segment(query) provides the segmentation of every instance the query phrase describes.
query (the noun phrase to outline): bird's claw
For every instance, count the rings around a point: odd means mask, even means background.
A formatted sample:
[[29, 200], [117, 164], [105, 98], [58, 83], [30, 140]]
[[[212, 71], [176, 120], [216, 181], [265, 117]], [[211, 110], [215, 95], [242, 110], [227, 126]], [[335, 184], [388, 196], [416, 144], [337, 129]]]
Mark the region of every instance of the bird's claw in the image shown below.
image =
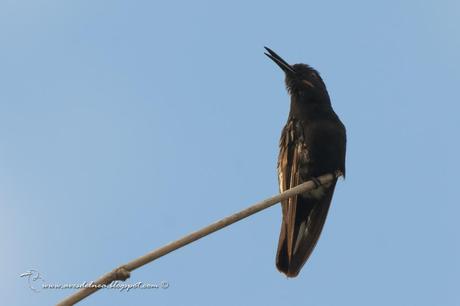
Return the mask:
[[315, 189], [321, 186], [322, 184], [316, 177], [312, 177], [311, 180], [315, 185]]

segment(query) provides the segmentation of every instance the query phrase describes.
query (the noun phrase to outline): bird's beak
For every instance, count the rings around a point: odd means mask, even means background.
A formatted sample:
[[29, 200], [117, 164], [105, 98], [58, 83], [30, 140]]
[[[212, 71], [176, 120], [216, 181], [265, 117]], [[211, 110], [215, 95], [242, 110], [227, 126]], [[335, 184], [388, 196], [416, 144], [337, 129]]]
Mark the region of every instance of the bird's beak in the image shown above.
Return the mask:
[[277, 54], [274, 51], [267, 47], [263, 47], [269, 52], [267, 53], [265, 52], [264, 54], [272, 60], [287, 74], [295, 74], [296, 72], [292, 66], [290, 65]]

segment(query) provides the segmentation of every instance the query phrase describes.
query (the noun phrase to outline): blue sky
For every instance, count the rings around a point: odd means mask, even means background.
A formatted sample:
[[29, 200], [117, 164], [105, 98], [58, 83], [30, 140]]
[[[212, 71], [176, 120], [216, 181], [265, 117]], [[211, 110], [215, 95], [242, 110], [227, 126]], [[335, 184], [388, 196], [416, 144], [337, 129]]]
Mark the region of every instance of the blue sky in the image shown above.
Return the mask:
[[1, 265], [0, 294], [4, 305], [52, 305], [72, 292], [68, 290], [31, 291], [19, 274], [31, 269], [39, 270], [47, 283], [78, 283], [89, 281], [123, 263], [277, 192], [276, 162], [279, 135], [287, 117], [289, 104], [280, 69], [262, 54], [266, 44], [292, 63], [305, 62], [318, 69], [327, 84], [334, 108], [348, 129], [347, 180], [339, 182], [321, 240], [297, 279], [287, 279], [276, 271], [274, 261], [281, 215], [278, 205], [173, 253], [134, 272], [129, 282], [157, 283], [164, 280], [171, 286], [163, 290], [101, 291], [84, 301], [81, 305], [207, 305], [369, 305], [459, 305], [458, 276], [460, 272], [459, 209], [457, 193], [459, 144], [460, 6], [458, 1], [314, 1], [257, 2], [173, 1], [162, 3], [151, 1], [0, 1], [0, 224]]

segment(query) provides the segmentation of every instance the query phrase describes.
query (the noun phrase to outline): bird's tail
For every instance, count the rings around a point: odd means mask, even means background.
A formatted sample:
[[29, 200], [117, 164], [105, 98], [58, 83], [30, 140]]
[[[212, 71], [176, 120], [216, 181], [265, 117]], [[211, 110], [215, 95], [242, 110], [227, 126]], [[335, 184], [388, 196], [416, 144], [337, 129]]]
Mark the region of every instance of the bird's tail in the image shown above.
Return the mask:
[[283, 273], [288, 277], [296, 277], [311, 254], [318, 240], [325, 222], [330, 205], [336, 181], [334, 181], [331, 186], [324, 190], [326, 192], [319, 198], [312, 197], [298, 196], [295, 203], [287, 201], [282, 203], [283, 209], [283, 217], [277, 253], [276, 264], [279, 271]]

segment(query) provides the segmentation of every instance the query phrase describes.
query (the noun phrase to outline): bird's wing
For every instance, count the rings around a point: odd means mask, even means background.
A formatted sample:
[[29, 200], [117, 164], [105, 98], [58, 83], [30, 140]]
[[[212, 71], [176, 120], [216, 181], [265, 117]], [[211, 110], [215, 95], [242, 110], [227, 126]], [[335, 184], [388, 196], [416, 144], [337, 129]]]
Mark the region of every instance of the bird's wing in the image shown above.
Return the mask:
[[[304, 194], [295, 196], [283, 201], [282, 206], [283, 216], [277, 254], [277, 266], [280, 271], [291, 277], [296, 276], [312, 252], [318, 240], [326, 218], [335, 185], [335, 181], [327, 186], [322, 186], [305, 195]], [[302, 183], [311, 178], [310, 163], [309, 141], [304, 138], [304, 130], [302, 124], [298, 121], [290, 120], [283, 130], [280, 142], [280, 153], [278, 163], [278, 172], [280, 193]]]
[[[300, 180], [299, 166], [302, 153], [308, 155], [306, 148], [302, 148], [302, 144], [299, 140], [301, 131], [296, 126], [296, 121], [290, 120], [284, 127], [280, 141], [280, 152], [278, 162], [278, 175], [280, 192], [284, 192], [294, 186], [298, 185]], [[287, 238], [286, 244], [287, 242], [288, 257], [290, 258], [292, 255], [295, 217], [296, 215], [298, 195], [296, 195], [282, 202], [283, 224], [279, 240]], [[280, 249], [281, 244], [280, 242], [279, 247]]]

